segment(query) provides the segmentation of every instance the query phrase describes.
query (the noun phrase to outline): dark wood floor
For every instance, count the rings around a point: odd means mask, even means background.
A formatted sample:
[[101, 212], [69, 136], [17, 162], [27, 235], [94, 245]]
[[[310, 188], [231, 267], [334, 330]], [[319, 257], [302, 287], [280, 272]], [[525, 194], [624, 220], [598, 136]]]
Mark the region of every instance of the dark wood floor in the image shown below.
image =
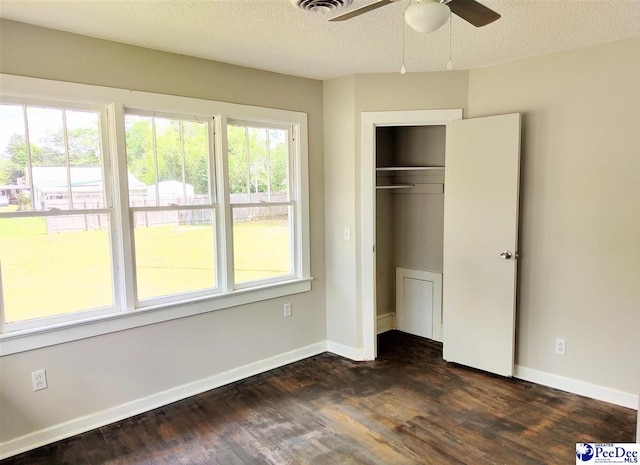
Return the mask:
[[1, 465], [80, 464], [218, 464], [222, 465], [245, 464], [475, 464], [539, 465], [575, 463], [575, 442], [635, 442], [635, 411], [580, 397], [520, 381], [502, 378], [443, 362], [440, 344], [396, 332], [381, 336], [378, 361], [355, 363], [331, 354], [322, 354], [57, 443], [3, 461]]

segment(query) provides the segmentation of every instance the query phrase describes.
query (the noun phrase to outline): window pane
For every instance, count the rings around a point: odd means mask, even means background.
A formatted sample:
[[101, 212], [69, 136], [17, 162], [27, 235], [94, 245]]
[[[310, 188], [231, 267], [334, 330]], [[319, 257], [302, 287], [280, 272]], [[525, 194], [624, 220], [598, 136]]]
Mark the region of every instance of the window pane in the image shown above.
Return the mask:
[[[14, 105], [2, 105], [0, 112], [3, 124], [0, 128], [0, 142], [3, 147], [0, 165], [0, 184], [8, 185], [15, 204], [19, 204], [22, 210], [31, 210], [31, 198], [33, 196], [33, 210], [104, 208], [105, 196], [100, 147], [100, 125], [98, 112], [70, 110], [54, 108], [26, 107], [28, 125], [25, 126], [23, 107]], [[31, 196], [29, 188], [32, 181], [35, 193]]]
[[266, 206], [264, 207], [239, 207], [233, 208], [234, 265], [235, 283], [241, 283], [291, 275], [293, 272], [291, 268], [291, 253], [292, 245], [291, 226], [292, 222], [290, 206]]
[[71, 185], [74, 209], [92, 209], [105, 207], [105, 193], [102, 172], [99, 117], [98, 113], [66, 110], [66, 118], [68, 137], [68, 145]]
[[191, 121], [184, 121], [183, 126], [184, 140], [185, 174], [186, 188], [193, 191], [193, 197], [187, 197], [187, 204], [198, 205], [211, 203], [211, 197], [209, 194], [209, 177], [210, 179], [207, 129], [207, 125], [203, 123]]
[[130, 206], [204, 205], [212, 203], [209, 192], [209, 151], [207, 124], [203, 122], [157, 117], [148, 117], [130, 114], [125, 117]]
[[229, 186], [229, 190], [232, 197], [231, 203], [249, 202], [249, 196], [247, 164], [247, 152], [245, 146], [245, 127], [241, 126], [229, 125], [227, 129], [228, 145], [228, 169], [229, 173], [228, 178]]
[[[173, 181], [180, 184], [182, 177], [182, 162], [180, 136], [179, 121], [165, 118], [155, 118], [156, 132], [158, 182]], [[159, 188], [161, 197], [171, 194]]]
[[214, 234], [214, 211], [210, 209], [197, 210], [141, 211], [134, 213], [136, 274], [137, 282], [137, 295], [139, 300], [143, 300], [180, 293], [216, 288]]
[[266, 201], [265, 195], [268, 191], [268, 159], [267, 140], [266, 135], [268, 131], [264, 128], [247, 128], [248, 146], [248, 154], [249, 172], [250, 192], [251, 196], [249, 201], [252, 202]]
[[26, 172], [27, 184], [30, 184], [30, 176], [32, 176], [33, 191], [33, 210], [48, 210], [52, 208], [69, 209], [69, 183], [63, 131], [62, 109], [27, 107], [28, 125], [28, 140], [31, 158], [31, 171], [27, 168]]
[[0, 218], [0, 260], [5, 316], [7, 324], [31, 319], [70, 313], [113, 305], [112, 267], [110, 250], [109, 227], [107, 215], [71, 215], [45, 218]]
[[0, 194], [6, 196], [8, 201], [14, 205], [18, 205], [20, 210], [30, 210], [30, 198], [29, 189], [26, 183], [27, 151], [23, 110], [22, 106], [2, 104], [0, 108], [0, 184], [4, 185], [3, 190]]
[[62, 109], [51, 108], [27, 107], [27, 114], [29, 133], [29, 142], [31, 146], [32, 166], [61, 167], [65, 167], [67, 162], [66, 158], [63, 128], [63, 122]]
[[284, 129], [228, 125], [228, 153], [229, 185], [232, 203], [285, 202], [289, 200], [289, 158], [288, 131]]
[[135, 115], [125, 115], [126, 146], [128, 177], [129, 200], [130, 206], [151, 206], [156, 205], [155, 200], [155, 196], [147, 196], [147, 186], [153, 186], [156, 182], [155, 165], [154, 160], [153, 149], [152, 118]]
[[270, 183], [271, 197], [270, 202], [289, 201], [289, 162], [288, 131], [280, 129], [269, 129], [269, 135]]

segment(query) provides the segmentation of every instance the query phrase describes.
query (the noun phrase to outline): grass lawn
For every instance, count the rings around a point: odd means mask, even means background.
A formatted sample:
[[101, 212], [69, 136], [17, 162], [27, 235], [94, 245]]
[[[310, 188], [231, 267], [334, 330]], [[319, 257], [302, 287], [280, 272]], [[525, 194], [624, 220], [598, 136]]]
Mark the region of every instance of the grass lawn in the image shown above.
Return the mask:
[[[41, 218], [0, 219], [0, 265], [6, 322], [13, 322], [112, 305], [112, 290], [111, 263], [108, 234], [106, 230], [56, 233], [50, 235], [47, 231], [46, 220]], [[143, 299], [216, 287], [213, 231], [211, 226], [172, 226], [136, 228], [135, 235], [137, 284], [139, 299]], [[235, 279], [238, 283], [288, 274], [290, 270], [289, 231], [287, 222], [263, 221], [234, 223]]]

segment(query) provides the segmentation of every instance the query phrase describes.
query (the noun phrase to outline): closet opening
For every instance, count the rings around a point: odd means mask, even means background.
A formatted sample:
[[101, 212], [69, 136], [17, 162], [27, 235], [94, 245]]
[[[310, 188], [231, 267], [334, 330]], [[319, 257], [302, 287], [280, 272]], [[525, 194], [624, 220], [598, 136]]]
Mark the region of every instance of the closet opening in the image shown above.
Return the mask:
[[376, 314], [378, 333], [393, 329], [442, 342], [442, 277], [443, 255], [445, 144], [446, 129], [444, 125], [410, 126], [389, 126], [376, 128], [376, 219]]
[[362, 197], [363, 215], [362, 260], [363, 345], [365, 359], [375, 359], [377, 335], [393, 329], [442, 342], [442, 293], [446, 124], [450, 121], [462, 119], [462, 110], [425, 110], [419, 111], [362, 113]]

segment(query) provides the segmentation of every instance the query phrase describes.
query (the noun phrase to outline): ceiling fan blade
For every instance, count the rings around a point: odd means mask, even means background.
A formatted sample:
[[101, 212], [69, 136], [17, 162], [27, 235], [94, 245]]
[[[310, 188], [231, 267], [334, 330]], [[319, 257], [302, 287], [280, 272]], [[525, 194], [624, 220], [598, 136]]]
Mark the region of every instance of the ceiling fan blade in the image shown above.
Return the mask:
[[330, 19], [329, 21], [342, 21], [347, 20], [360, 15], [387, 5], [392, 3], [396, 0], [378, 0], [380, 1], [365, 6], [351, 11], [335, 17]]
[[451, 0], [447, 5], [449, 6], [452, 12], [473, 25], [477, 27], [482, 27], [495, 21], [501, 17], [501, 15], [474, 0]]

